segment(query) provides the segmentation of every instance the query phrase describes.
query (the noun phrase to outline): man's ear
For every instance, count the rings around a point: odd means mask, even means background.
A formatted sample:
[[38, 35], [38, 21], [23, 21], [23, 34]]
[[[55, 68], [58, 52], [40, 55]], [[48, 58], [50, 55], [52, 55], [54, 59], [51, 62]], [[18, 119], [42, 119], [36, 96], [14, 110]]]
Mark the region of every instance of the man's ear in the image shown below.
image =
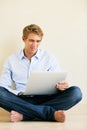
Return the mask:
[[22, 37], [23, 42], [25, 40], [23, 36]]

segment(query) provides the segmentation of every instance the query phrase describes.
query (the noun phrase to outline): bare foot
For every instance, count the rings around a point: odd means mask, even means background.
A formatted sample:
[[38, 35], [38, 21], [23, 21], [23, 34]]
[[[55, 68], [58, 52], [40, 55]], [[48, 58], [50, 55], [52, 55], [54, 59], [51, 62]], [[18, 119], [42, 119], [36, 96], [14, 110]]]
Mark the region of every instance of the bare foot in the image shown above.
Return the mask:
[[61, 111], [55, 111], [54, 116], [55, 120], [59, 122], [64, 122], [65, 120], [65, 115], [64, 111], [60, 110]]
[[22, 120], [23, 120], [23, 115], [22, 114], [12, 110], [11, 113], [10, 118], [11, 122], [18, 122]]

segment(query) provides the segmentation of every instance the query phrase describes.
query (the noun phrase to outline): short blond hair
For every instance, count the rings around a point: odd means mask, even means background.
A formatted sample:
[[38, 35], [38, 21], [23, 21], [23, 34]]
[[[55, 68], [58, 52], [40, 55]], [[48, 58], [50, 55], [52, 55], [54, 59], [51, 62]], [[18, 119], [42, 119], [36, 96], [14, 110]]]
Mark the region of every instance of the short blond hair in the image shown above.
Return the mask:
[[35, 24], [30, 24], [32, 25], [28, 25], [24, 27], [23, 32], [23, 38], [26, 39], [27, 39], [28, 35], [31, 33], [32, 33], [36, 34], [42, 38], [43, 36], [43, 32], [41, 28], [37, 25]]

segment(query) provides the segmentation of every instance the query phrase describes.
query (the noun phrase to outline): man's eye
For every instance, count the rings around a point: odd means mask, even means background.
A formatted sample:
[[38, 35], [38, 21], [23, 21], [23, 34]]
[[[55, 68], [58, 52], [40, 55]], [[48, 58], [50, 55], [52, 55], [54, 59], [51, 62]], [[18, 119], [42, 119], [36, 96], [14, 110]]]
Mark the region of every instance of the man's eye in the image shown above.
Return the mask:
[[38, 43], [42, 40], [35, 40], [37, 41], [30, 39], [29, 38], [29, 42], [36, 42]]
[[35, 41], [30, 39], [29, 42], [33, 42]]
[[37, 40], [37, 44], [38, 43], [42, 40]]

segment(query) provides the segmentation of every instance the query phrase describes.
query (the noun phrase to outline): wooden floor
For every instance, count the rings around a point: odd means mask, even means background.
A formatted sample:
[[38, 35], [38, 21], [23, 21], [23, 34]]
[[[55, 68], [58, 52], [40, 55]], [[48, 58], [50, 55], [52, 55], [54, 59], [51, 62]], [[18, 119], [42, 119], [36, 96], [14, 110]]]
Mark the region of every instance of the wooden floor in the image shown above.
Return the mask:
[[7, 112], [0, 108], [0, 130], [87, 130], [87, 105], [85, 105], [80, 103], [71, 109], [67, 111], [66, 112], [66, 119], [65, 123], [51, 122], [22, 122], [14, 123], [10, 122], [10, 113]]

